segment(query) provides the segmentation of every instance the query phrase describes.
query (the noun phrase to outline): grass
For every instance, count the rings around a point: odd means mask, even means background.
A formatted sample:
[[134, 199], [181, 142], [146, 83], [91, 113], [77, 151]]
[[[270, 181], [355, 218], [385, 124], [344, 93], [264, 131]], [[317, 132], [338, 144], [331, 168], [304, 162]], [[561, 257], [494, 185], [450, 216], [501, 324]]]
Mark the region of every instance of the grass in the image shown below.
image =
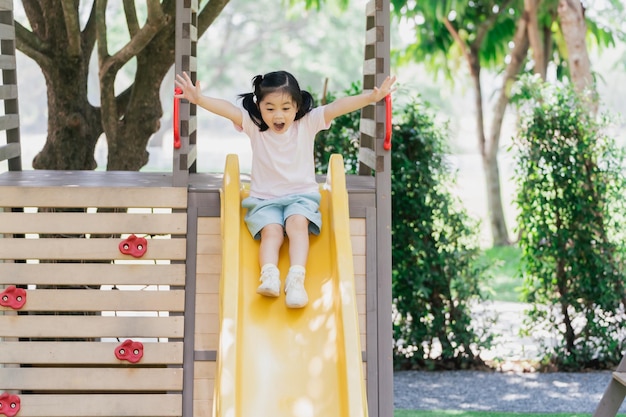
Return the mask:
[[[462, 411], [427, 411], [405, 410], [394, 410], [394, 417], [590, 417], [593, 415], [589, 413], [578, 413], [574, 414], [568, 413], [517, 413], [495, 412]], [[624, 414], [619, 414], [615, 417], [626, 417]]]
[[522, 279], [519, 275], [519, 270], [521, 254], [521, 249], [515, 245], [510, 246], [494, 247], [485, 250], [482, 255], [483, 261], [488, 264], [493, 265], [489, 270], [489, 273], [492, 277], [487, 284], [490, 289], [491, 299], [498, 301], [521, 302], [521, 287], [523, 283]]

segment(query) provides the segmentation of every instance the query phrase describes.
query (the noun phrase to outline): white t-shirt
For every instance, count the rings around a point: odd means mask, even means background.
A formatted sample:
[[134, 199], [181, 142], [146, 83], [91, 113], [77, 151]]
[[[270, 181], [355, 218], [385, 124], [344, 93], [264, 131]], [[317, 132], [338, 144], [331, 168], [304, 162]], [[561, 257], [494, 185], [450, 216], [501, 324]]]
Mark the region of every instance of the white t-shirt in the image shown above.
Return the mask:
[[269, 129], [263, 132], [253, 122], [247, 110], [241, 108], [243, 116], [242, 130], [247, 134], [251, 141], [252, 155], [250, 196], [262, 199], [269, 199], [288, 195], [318, 192], [319, 188], [315, 178], [314, 140], [317, 133], [330, 127], [324, 120], [324, 108], [322, 106], [313, 109], [302, 118], [294, 122], [285, 133], [277, 134]]

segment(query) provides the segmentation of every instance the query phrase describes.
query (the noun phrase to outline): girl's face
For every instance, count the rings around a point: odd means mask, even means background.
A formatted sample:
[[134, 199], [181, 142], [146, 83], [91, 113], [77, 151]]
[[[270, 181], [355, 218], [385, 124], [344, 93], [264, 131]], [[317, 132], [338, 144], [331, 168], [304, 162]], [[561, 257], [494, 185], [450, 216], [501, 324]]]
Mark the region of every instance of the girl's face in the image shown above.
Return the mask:
[[294, 122], [297, 112], [297, 106], [290, 95], [279, 91], [273, 93], [267, 94], [259, 104], [259, 108], [263, 121], [268, 125], [270, 130], [279, 134], [285, 133]]

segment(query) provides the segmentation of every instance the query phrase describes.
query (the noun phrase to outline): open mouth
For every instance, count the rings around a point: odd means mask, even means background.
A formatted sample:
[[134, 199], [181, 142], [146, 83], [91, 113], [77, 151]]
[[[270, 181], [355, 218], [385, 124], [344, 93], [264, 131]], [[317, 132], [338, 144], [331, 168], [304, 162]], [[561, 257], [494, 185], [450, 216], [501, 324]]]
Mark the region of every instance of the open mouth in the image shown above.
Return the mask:
[[285, 127], [285, 123], [274, 123], [274, 129], [277, 131], [282, 131], [284, 128]]

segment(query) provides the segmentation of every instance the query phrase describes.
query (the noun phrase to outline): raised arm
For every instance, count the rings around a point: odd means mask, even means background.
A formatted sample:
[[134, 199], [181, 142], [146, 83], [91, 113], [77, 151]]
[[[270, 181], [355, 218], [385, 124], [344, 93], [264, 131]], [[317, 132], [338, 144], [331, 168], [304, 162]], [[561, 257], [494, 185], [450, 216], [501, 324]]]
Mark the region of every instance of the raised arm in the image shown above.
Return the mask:
[[241, 109], [232, 103], [228, 101], [221, 99], [205, 96], [201, 92], [200, 82], [198, 81], [195, 86], [186, 72], [181, 75], [176, 74], [175, 85], [182, 90], [182, 94], [175, 94], [175, 98], [187, 99], [188, 101], [201, 107], [210, 112], [228, 119], [232, 121], [237, 126], [242, 126], [243, 120]]
[[343, 97], [336, 100], [324, 107], [324, 114], [325, 122], [329, 123], [337, 117], [360, 109], [372, 103], [375, 103], [382, 99], [389, 94], [393, 93], [397, 89], [394, 86], [396, 80], [396, 76], [390, 77], [388, 76], [383, 82], [380, 87], [375, 87], [371, 92], [358, 94], [353, 96]]

